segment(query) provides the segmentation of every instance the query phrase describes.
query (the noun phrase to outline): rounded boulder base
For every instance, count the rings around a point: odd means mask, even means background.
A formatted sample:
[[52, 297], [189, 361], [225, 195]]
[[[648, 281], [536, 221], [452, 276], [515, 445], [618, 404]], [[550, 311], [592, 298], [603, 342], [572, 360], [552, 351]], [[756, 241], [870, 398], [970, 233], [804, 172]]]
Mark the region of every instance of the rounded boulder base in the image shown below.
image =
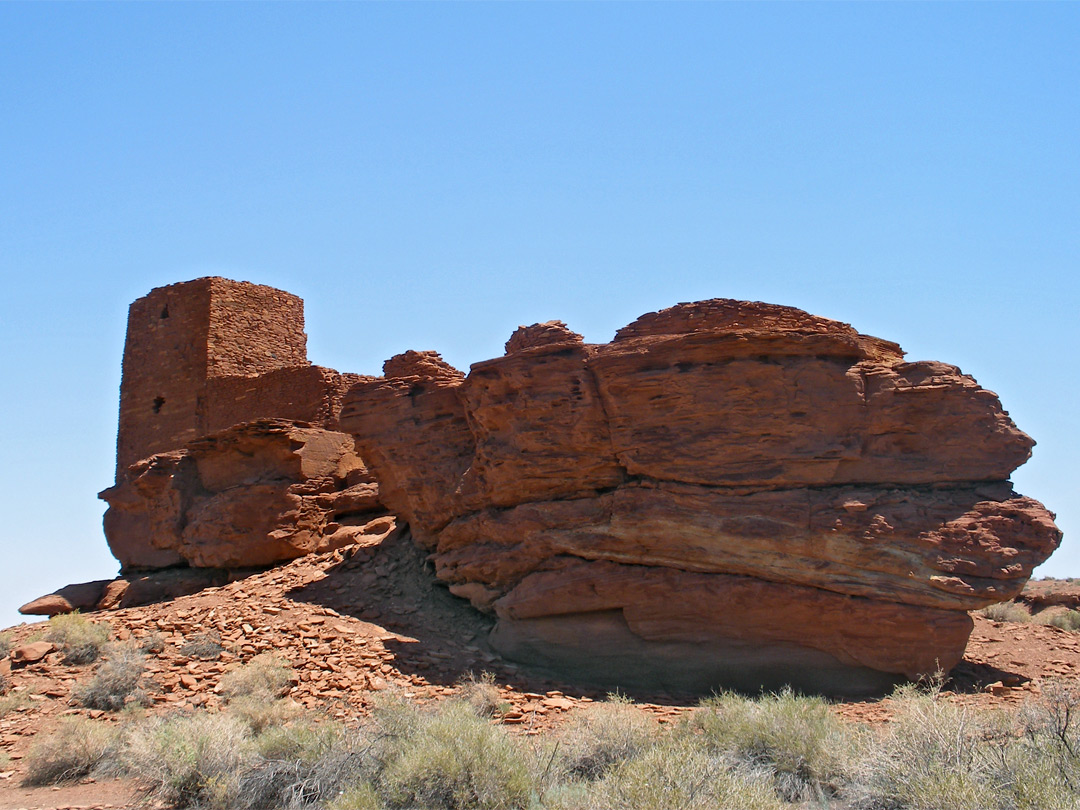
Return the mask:
[[847, 665], [828, 653], [791, 643], [768, 642], [756, 644], [745, 641], [718, 639], [707, 642], [649, 641], [632, 633], [620, 609], [522, 620], [500, 620], [490, 635], [491, 645], [504, 656], [546, 674], [583, 686], [703, 697], [727, 689], [750, 693], [779, 691], [787, 685], [799, 692], [836, 697], [865, 697], [883, 695], [905, 680], [903, 675], [878, 671], [868, 667]]

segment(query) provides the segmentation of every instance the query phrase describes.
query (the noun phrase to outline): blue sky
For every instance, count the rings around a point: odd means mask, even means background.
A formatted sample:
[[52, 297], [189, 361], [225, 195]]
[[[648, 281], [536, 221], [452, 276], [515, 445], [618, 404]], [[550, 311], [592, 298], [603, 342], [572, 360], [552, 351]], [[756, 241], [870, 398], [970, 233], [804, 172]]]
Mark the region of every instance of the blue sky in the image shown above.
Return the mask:
[[496, 355], [516, 325], [558, 318], [597, 343], [640, 314], [691, 299], [734, 297], [794, 305], [901, 343], [911, 358], [953, 362], [998, 394], [1021, 428], [1038, 440], [1033, 459], [1013, 476], [1018, 489], [1057, 511], [1066, 542], [1039, 574], [1080, 576], [1077, 530], [1078, 261], [1080, 250], [1080, 6], [1073, 4], [410, 3], [406, 4], [2, 4], [0, 8], [0, 376], [3, 423], [0, 626], [17, 622], [16, 606], [67, 582], [109, 577], [117, 570], [101, 536], [99, 491], [112, 480], [120, 367], [127, 305], [156, 286], [211, 274], [275, 285], [306, 298], [310, 359], [345, 371], [378, 373], [384, 359], [407, 348], [436, 349], [459, 368]]

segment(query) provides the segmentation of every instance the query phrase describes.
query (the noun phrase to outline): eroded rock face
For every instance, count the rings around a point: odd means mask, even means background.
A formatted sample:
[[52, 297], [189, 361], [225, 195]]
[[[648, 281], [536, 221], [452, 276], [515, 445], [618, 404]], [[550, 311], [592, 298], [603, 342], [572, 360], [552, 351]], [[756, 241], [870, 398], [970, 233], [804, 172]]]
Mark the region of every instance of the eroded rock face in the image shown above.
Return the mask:
[[1014, 597], [1061, 540], [1052, 515], [1037, 501], [1014, 494], [1007, 477], [1028, 458], [1034, 442], [1013, 424], [995, 396], [953, 366], [934, 362], [905, 363], [899, 346], [792, 308], [716, 299], [645, 315], [605, 345], [588, 345], [559, 321], [520, 328], [508, 341], [506, 356], [476, 364], [466, 378], [431, 352], [411, 352], [388, 361], [383, 378], [359, 383], [346, 396], [340, 420], [380, 480], [383, 503], [408, 521], [452, 591], [500, 617], [493, 638], [509, 656], [603, 683], [701, 689], [789, 683], [818, 691], [871, 691], [900, 676], [913, 677], [953, 665], [961, 658], [971, 624], [965, 611]]
[[152, 456], [128, 467], [123, 481], [100, 494], [109, 504], [104, 523], [109, 546], [125, 571], [183, 565], [201, 568], [232, 569], [261, 566], [384, 536], [394, 529], [394, 521], [381, 504], [377, 487], [357, 453], [350, 435], [283, 420], [258, 420], [194, 440], [181, 449]]

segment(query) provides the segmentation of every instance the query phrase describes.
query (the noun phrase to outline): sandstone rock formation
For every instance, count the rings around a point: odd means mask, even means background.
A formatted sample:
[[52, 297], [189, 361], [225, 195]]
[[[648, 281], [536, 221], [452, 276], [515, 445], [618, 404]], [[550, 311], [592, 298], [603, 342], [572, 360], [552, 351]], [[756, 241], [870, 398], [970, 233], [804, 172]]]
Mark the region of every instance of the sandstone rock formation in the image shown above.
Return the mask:
[[899, 346], [792, 308], [726, 300], [681, 305], [639, 318], [605, 345], [588, 345], [560, 321], [521, 328], [509, 339], [504, 357], [475, 364], [467, 378], [432, 352], [409, 352], [387, 361], [383, 378], [358, 382], [346, 395], [339, 421], [379, 479], [381, 502], [409, 523], [451, 591], [499, 617], [492, 640], [507, 656], [601, 683], [707, 689], [723, 684], [753, 688], [788, 683], [824, 692], [875, 690], [902, 676], [913, 677], [953, 666], [962, 655], [972, 622], [965, 611], [1014, 597], [1061, 539], [1051, 514], [1039, 502], [1014, 494], [1007, 477], [1029, 457], [1033, 441], [1015, 427], [995, 397], [953, 366], [935, 362], [907, 363]]
[[[157, 288], [130, 305], [121, 387], [116, 484], [99, 495], [111, 505], [104, 520], [107, 539], [124, 572], [180, 566], [232, 569], [262, 566], [388, 533], [394, 524], [378, 501], [378, 488], [353, 450], [352, 438], [335, 431], [345, 388], [365, 378], [313, 365], [307, 360], [302, 299], [271, 287], [212, 277]], [[75, 604], [60, 591], [24, 606], [28, 612], [55, 613]], [[100, 597], [112, 604], [122, 600], [114, 594]], [[203, 580], [196, 576], [182, 580], [190, 585]]]
[[384, 536], [394, 529], [394, 520], [380, 504], [377, 487], [355, 450], [351, 436], [283, 420], [258, 420], [191, 441], [183, 448], [154, 455], [129, 467], [122, 482], [100, 494], [110, 504], [104, 523], [111, 550], [126, 570], [185, 565], [201, 568], [238, 568], [264, 565]]

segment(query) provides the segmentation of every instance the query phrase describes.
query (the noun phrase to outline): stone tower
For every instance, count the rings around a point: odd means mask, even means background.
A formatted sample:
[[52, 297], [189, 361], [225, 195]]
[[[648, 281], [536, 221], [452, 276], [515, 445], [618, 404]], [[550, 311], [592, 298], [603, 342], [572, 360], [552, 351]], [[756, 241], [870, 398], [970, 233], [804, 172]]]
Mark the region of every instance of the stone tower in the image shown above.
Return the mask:
[[252, 378], [283, 369], [303, 369], [311, 366], [306, 356], [303, 302], [298, 296], [267, 286], [210, 277], [157, 288], [130, 305], [123, 362], [117, 453], [117, 479], [129, 465], [152, 454], [177, 448], [214, 428], [208, 392], [216, 380]]

